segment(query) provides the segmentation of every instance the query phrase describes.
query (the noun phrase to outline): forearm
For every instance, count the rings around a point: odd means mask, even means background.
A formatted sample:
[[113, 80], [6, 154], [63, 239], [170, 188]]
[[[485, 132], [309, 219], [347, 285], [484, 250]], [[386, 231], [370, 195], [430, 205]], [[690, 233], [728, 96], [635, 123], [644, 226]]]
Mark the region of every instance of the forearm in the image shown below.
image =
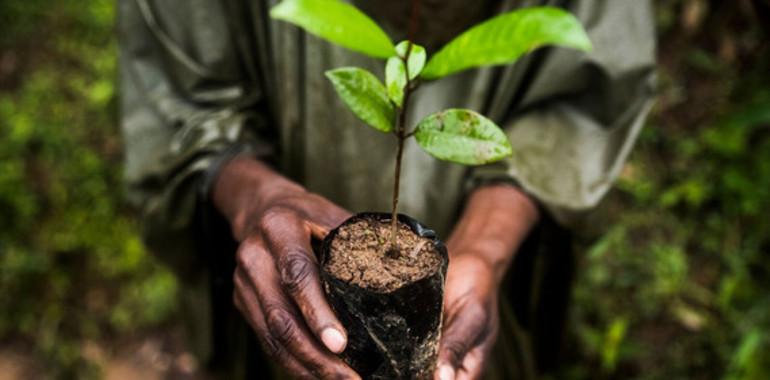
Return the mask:
[[448, 242], [450, 258], [460, 255], [475, 255], [486, 262], [494, 270], [494, 274], [497, 280], [501, 279], [521, 243], [539, 219], [539, 211], [534, 201], [517, 188], [506, 184], [501, 184], [478, 187], [469, 197], [463, 213]]

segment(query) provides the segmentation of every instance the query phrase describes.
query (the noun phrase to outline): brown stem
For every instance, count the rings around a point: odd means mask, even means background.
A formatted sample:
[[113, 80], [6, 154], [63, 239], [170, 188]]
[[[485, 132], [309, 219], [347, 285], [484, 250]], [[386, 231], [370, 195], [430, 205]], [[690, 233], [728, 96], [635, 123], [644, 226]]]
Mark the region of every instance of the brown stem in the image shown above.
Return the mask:
[[407, 63], [412, 48], [412, 44], [410, 40], [405, 56], [402, 59], [404, 63], [407, 82], [404, 88], [404, 96], [402, 106], [399, 111], [396, 127], [396, 135], [398, 139], [398, 146], [395, 169], [393, 197], [391, 225], [391, 245], [390, 252], [399, 253], [397, 238], [398, 227], [397, 212], [399, 197], [401, 168], [403, 157], [403, 150], [405, 141], [409, 136], [406, 132], [405, 124], [408, 108], [408, 104], [412, 90], [412, 83], [409, 77], [408, 65]]
[[399, 198], [400, 176], [404, 144], [405, 140], [400, 133], [398, 136], [398, 146], [395, 169], [395, 176], [393, 193], [392, 208], [390, 251], [396, 256], [399, 252], [397, 239], [398, 225], [397, 214]]
[[395, 128], [395, 134], [398, 140], [398, 145], [395, 168], [393, 196], [392, 201], [391, 234], [391, 239], [389, 252], [395, 256], [399, 256], [399, 250], [397, 238], [398, 232], [398, 209], [401, 169], [403, 157], [403, 152], [405, 140], [413, 135], [413, 133], [407, 134], [405, 124], [409, 101], [411, 93], [414, 90], [413, 83], [410, 79], [408, 61], [412, 48], [412, 42], [417, 31], [420, 5], [420, 0], [412, 0], [410, 19], [408, 34], [408, 46], [405, 56], [401, 58], [405, 68], [406, 82], [403, 90], [404, 92], [403, 105], [399, 108], [399, 112]]

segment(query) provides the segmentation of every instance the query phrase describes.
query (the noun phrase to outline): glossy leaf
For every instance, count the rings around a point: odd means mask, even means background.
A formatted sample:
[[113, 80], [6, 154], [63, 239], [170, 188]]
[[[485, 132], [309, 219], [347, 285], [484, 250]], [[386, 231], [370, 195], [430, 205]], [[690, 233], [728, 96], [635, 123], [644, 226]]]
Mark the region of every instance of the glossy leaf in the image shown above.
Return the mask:
[[514, 11], [497, 16], [470, 29], [451, 41], [430, 59], [421, 76], [426, 79], [435, 79], [467, 69], [482, 66], [508, 64], [515, 62], [521, 55], [543, 46], [550, 45], [573, 48], [586, 51], [591, 49], [591, 43], [585, 31], [578, 20], [567, 11], [552, 7], [534, 7]]
[[402, 41], [395, 47], [397, 55], [402, 58], [407, 57], [407, 52], [409, 53], [408, 60], [409, 77], [411, 81], [416, 78], [421, 73], [425, 66], [427, 55], [424, 47], [414, 43], [411, 44], [411, 49], [409, 46], [409, 41]]
[[399, 107], [403, 106], [404, 89], [407, 83], [405, 65], [400, 57], [394, 56], [387, 60], [385, 72], [387, 91], [389, 98]]
[[392, 42], [385, 32], [369, 17], [352, 5], [338, 0], [285, 0], [272, 8], [270, 12], [271, 17], [289, 22], [303, 28], [308, 32], [344, 47], [376, 58], [387, 58], [395, 54], [395, 49]]
[[[426, 60], [426, 54], [425, 49], [421, 46], [413, 43], [410, 49], [408, 41], [402, 41], [395, 48], [398, 55], [388, 59], [386, 66], [386, 84], [389, 97], [397, 106], [402, 107], [403, 104], [404, 90], [407, 84], [407, 77], [406, 68], [409, 68], [409, 76], [410, 80], [415, 79], [420, 73], [424, 67]], [[409, 53], [407, 60], [408, 65], [404, 65], [403, 58], [407, 56], [407, 50]]]
[[429, 115], [419, 123], [415, 131], [415, 137], [418, 143], [426, 152], [439, 159], [467, 165], [478, 165], [497, 161], [512, 154], [512, 148], [504, 132], [492, 121], [473, 111], [465, 109], [451, 109]]
[[332, 83], [336, 91], [343, 101], [353, 112], [360, 119], [377, 130], [384, 132], [392, 132], [395, 112], [393, 105], [389, 101], [386, 89], [375, 75], [361, 68], [347, 67], [326, 71], [326, 76]]

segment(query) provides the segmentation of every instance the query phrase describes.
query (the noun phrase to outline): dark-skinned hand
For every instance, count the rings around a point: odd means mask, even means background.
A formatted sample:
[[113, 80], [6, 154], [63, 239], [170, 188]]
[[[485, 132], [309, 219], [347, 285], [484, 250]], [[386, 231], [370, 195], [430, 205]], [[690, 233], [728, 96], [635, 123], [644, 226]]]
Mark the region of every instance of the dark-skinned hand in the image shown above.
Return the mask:
[[481, 378], [499, 329], [498, 296], [502, 279], [519, 246], [539, 217], [537, 209], [532, 201], [523, 193], [511, 185], [493, 185], [479, 188], [471, 194], [462, 216], [447, 243], [450, 260], [447, 275], [444, 305], [444, 325], [439, 350], [438, 366], [435, 375], [436, 380], [468, 380]]
[[472, 254], [454, 256], [448, 269], [445, 293], [445, 326], [441, 342], [439, 362], [445, 365], [439, 369], [440, 380], [453, 379], [463, 380], [480, 378], [488, 355], [495, 341], [499, 327], [498, 310], [498, 288], [494, 280], [493, 272], [488, 263]]
[[229, 220], [234, 236], [240, 243], [237, 253], [237, 265], [234, 277], [235, 288], [234, 302], [256, 333], [266, 353], [282, 365], [290, 375], [297, 378], [360, 379], [358, 375], [335, 354], [344, 350], [347, 341], [346, 332], [327, 302], [321, 286], [318, 263], [311, 247], [311, 236], [321, 240], [329, 231], [349, 217], [350, 213], [318, 195], [309, 192], [255, 160], [238, 157], [225, 165], [216, 183], [213, 194], [214, 203], [223, 215]]

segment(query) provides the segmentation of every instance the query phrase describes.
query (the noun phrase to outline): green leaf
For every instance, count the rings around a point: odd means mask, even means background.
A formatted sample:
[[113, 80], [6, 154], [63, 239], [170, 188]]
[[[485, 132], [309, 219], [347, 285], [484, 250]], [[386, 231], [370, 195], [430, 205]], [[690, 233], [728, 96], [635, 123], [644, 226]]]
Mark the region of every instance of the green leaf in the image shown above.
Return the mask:
[[431, 58], [421, 76], [425, 79], [435, 79], [474, 67], [508, 64], [516, 61], [521, 55], [546, 45], [562, 46], [587, 51], [591, 49], [591, 43], [580, 23], [573, 15], [561, 9], [552, 7], [532, 7], [506, 13], [479, 24], [468, 30], [450, 42]]
[[405, 58], [409, 52], [408, 61], [409, 77], [411, 81], [416, 78], [422, 71], [425, 66], [427, 55], [424, 47], [414, 43], [411, 44], [411, 49], [409, 46], [409, 41], [402, 41], [395, 47], [397, 55], [402, 58]]
[[403, 106], [404, 89], [407, 83], [405, 65], [400, 57], [394, 56], [387, 60], [385, 73], [386, 79], [387, 92], [389, 97], [399, 108]]
[[415, 131], [415, 137], [418, 143], [426, 152], [439, 159], [467, 165], [479, 165], [497, 161], [512, 154], [512, 148], [504, 132], [492, 121], [473, 111], [465, 109], [450, 109], [428, 116], [419, 123]]
[[[403, 104], [404, 90], [407, 84], [407, 79], [406, 67], [409, 67], [409, 79], [412, 80], [418, 76], [424, 67], [426, 59], [426, 54], [425, 49], [421, 46], [413, 43], [409, 49], [409, 41], [402, 41], [396, 47], [397, 56], [389, 58], [386, 65], [386, 84], [389, 97], [397, 106], [402, 107]], [[404, 65], [404, 59], [407, 55], [407, 50], [409, 54], [407, 61], [408, 65]]]
[[379, 131], [386, 132], [392, 132], [395, 110], [388, 98], [387, 92], [383, 84], [377, 79], [375, 75], [363, 69], [354, 67], [345, 67], [327, 71], [326, 76], [332, 83], [337, 93], [358, 118]]
[[387, 58], [393, 55], [395, 50], [392, 42], [385, 32], [369, 17], [352, 5], [338, 0], [285, 0], [272, 8], [270, 12], [271, 17], [289, 22], [303, 28], [308, 32], [344, 47], [376, 58]]

